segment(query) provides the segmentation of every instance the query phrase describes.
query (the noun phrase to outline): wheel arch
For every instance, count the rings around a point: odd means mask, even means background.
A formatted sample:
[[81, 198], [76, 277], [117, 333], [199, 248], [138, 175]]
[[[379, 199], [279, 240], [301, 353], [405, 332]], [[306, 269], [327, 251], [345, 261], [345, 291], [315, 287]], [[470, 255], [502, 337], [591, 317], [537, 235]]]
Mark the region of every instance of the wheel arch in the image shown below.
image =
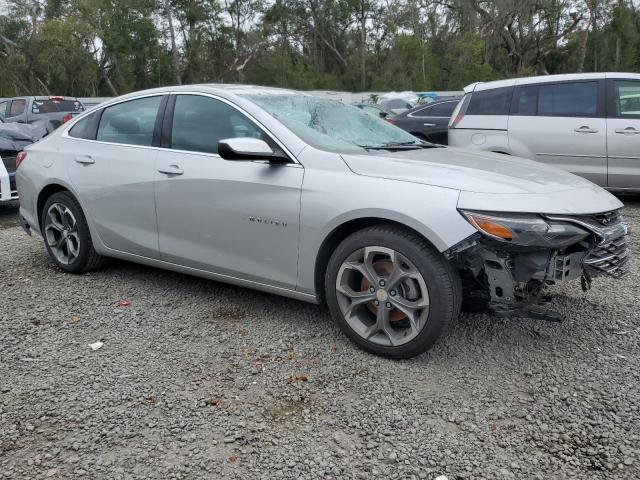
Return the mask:
[[331, 255], [340, 243], [349, 236], [356, 232], [369, 227], [382, 224], [393, 225], [412, 232], [422, 238], [437, 250], [440, 250], [428, 236], [418, 230], [399, 220], [389, 218], [380, 216], [365, 216], [347, 220], [341, 223], [331, 230], [329, 234], [325, 236], [321, 244], [315, 259], [314, 272], [314, 289], [321, 304], [325, 301], [325, 279], [326, 271]]
[[51, 183], [47, 185], [39, 192], [36, 203], [36, 212], [38, 224], [38, 229], [42, 223], [42, 211], [47, 200], [49, 198], [54, 194], [63, 191], [69, 192], [72, 195], [77, 199], [76, 195], [66, 186], [61, 183], [55, 182], [57, 183]]

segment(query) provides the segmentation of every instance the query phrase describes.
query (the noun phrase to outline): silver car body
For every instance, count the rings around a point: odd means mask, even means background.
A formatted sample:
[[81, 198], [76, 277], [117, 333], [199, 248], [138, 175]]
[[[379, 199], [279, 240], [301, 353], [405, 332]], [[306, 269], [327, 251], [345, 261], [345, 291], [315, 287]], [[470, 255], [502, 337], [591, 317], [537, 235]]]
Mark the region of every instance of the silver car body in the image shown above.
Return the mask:
[[[603, 187], [613, 190], [640, 190], [640, 109], [636, 110], [636, 103], [640, 104], [640, 74], [626, 73], [585, 73], [522, 78], [471, 84], [465, 88], [466, 98], [452, 116], [449, 134], [449, 145], [510, 154], [556, 166], [581, 176]], [[567, 104], [557, 106], [558, 113], [553, 113], [555, 105], [545, 105], [548, 111], [543, 113], [526, 104], [534, 94], [537, 101], [542, 101], [533, 88], [546, 88], [551, 96], [551, 87], [564, 88]], [[466, 110], [473, 96], [480, 93], [487, 95], [499, 90], [509, 97], [506, 111], [491, 110], [489, 103], [483, 115], [483, 107], [477, 109], [478, 114]], [[581, 94], [579, 90], [584, 85], [592, 86], [591, 95], [587, 89]], [[621, 105], [624, 101], [631, 107], [621, 112]], [[588, 114], [578, 112], [588, 110], [588, 104], [594, 107]], [[576, 113], [561, 113], [568, 108]], [[552, 100], [560, 104], [561, 100], [556, 97]]]
[[28, 148], [27, 158], [18, 169], [17, 178], [21, 201], [20, 212], [26, 226], [39, 233], [43, 198], [55, 190], [67, 189], [77, 198], [86, 216], [96, 252], [105, 255], [272, 292], [316, 303], [321, 298], [319, 275], [337, 236], [372, 221], [382, 220], [407, 226], [426, 238], [439, 252], [446, 252], [478, 232], [459, 212], [458, 208], [505, 212], [533, 212], [568, 216], [614, 211], [622, 206], [619, 200], [593, 183], [550, 166], [497, 154], [452, 148], [438, 148], [395, 152], [365, 151], [346, 154], [320, 149], [309, 144], [247, 97], [245, 93], [285, 94], [298, 92], [250, 86], [199, 85], [156, 89], [127, 95], [98, 106], [97, 110], [140, 97], [189, 94], [216, 98], [230, 105], [265, 131], [293, 161], [280, 166], [263, 161], [233, 162], [211, 154], [72, 138], [68, 131], [95, 110], [87, 112]]

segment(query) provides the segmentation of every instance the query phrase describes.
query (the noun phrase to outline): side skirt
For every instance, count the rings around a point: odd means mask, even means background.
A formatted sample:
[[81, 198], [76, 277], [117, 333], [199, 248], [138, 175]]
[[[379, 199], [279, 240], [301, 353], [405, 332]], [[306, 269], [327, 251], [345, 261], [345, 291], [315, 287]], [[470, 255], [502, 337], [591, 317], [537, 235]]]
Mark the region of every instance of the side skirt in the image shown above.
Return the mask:
[[99, 252], [109, 257], [116, 258], [176, 272], [222, 282], [265, 292], [315, 304], [320, 304], [316, 295], [301, 292], [285, 288], [258, 282], [242, 279], [240, 278], [176, 264], [165, 261], [128, 253], [106, 247], [104, 253]]

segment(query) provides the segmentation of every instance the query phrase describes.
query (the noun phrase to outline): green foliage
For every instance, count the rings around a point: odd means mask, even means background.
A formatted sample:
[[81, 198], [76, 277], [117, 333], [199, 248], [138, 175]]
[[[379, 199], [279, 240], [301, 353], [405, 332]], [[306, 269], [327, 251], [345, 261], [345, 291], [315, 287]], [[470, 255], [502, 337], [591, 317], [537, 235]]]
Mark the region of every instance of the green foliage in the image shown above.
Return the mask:
[[[452, 0], [448, 2], [428, 2], [414, 0], [163, 0], [8, 0], [8, 14], [0, 17], [0, 96], [47, 93], [86, 96], [113, 95], [172, 83], [241, 82], [305, 89], [366, 90], [458, 90], [471, 82], [542, 73], [615, 70], [636, 71], [640, 69], [640, 16], [636, 3], [628, 0], [545, 0], [488, 2], [483, 0]], [[174, 31], [176, 49], [172, 49], [169, 18]]]

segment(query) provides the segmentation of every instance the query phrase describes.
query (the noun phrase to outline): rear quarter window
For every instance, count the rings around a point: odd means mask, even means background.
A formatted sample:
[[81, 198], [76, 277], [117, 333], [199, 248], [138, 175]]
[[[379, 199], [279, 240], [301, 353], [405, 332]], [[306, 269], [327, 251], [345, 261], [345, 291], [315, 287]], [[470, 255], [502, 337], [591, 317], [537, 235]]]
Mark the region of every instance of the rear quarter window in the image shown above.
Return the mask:
[[513, 91], [513, 87], [505, 87], [495, 89], [479, 91], [472, 94], [466, 114], [469, 115], [508, 115]]
[[431, 116], [438, 117], [450, 117], [454, 110], [458, 102], [453, 101], [451, 102], [447, 102], [435, 105], [431, 109]]
[[97, 126], [97, 122], [99, 119], [99, 112], [94, 112], [77, 122], [69, 131], [69, 136], [76, 138], [84, 139], [88, 139], [95, 140], [96, 136]]

